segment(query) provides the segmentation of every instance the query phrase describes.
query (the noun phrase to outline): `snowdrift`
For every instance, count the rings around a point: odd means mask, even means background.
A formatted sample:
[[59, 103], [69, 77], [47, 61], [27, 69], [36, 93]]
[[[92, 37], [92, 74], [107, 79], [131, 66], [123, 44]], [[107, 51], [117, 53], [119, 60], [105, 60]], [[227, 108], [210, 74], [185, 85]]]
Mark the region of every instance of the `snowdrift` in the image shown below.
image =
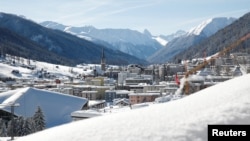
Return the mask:
[[49, 91], [36, 89], [35, 88], [31, 88], [27, 87], [29, 88], [24, 88], [10, 91], [2, 93], [0, 93], [0, 106], [1, 104], [0, 109], [6, 111], [11, 112], [10, 106], [6, 106], [12, 103], [17, 103], [21, 106], [16, 107], [15, 110], [15, 115], [26, 117], [30, 117], [34, 114], [38, 107], [39, 106], [40, 106], [44, 114], [46, 122], [46, 128], [70, 122], [72, 121], [71, 117], [71, 113], [78, 110], [81, 110], [82, 106], [87, 102], [87, 100], [83, 98], [58, 93]]
[[141, 141], [153, 141], [151, 140], [164, 141], [202, 141], [207, 140], [207, 124], [250, 124], [250, 75], [245, 75], [216, 85], [194, 94], [181, 99], [161, 104], [156, 104], [145, 108], [133, 110], [122, 113], [109, 115], [76, 122], [49, 129], [26, 137], [20, 138], [17, 140], [24, 141], [45, 141], [43, 140], [50, 141], [56, 140], [65, 141], [77, 141], [81, 140], [90, 141], [117, 140], [126, 141], [130, 140]]

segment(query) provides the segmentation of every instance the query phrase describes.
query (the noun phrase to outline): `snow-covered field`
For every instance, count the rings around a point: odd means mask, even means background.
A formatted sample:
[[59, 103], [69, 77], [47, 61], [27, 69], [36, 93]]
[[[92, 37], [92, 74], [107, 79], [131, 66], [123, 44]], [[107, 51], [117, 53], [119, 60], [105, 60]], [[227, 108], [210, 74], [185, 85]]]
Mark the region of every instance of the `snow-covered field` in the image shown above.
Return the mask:
[[56, 140], [65, 141], [81, 141], [79, 140], [90, 141], [117, 140], [128, 141], [146, 141], [144, 140], [153, 141], [203, 141], [207, 140], [207, 128], [208, 124], [250, 124], [250, 79], [250, 75], [248, 74], [219, 84], [203, 90], [194, 94], [181, 99], [161, 104], [157, 104], [144, 108], [132, 110], [125, 112], [79, 121], [49, 129], [24, 137], [19, 138], [20, 141], [52, 141]]
[[[60, 78], [64, 78], [73, 77], [79, 75], [79, 74], [84, 75], [94, 75], [94, 68], [97, 72], [97, 73], [101, 74], [104, 72], [102, 72], [100, 64], [84, 64], [78, 65], [73, 67], [60, 65], [47, 63], [46, 62], [42, 62], [30, 60], [30, 66], [34, 66], [37, 67], [33, 70], [23, 67], [21, 66], [24, 65], [29, 66], [27, 65], [27, 61], [28, 60], [24, 59], [24, 64], [20, 63], [16, 63], [15, 65], [11, 65], [11, 64], [4, 61], [0, 59], [0, 76], [2, 77], [21, 78], [33, 79], [37, 79], [37, 72], [43, 70], [55, 76]], [[19, 72], [19, 74], [13, 74], [12, 71], [14, 70], [18, 70]], [[109, 66], [112, 67], [118, 67], [116, 66]]]

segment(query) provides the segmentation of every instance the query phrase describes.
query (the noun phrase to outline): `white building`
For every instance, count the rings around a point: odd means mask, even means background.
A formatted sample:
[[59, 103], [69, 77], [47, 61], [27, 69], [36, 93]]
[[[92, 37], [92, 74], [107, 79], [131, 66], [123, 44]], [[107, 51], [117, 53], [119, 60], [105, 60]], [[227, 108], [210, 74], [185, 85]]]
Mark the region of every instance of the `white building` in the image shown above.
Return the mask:
[[135, 77], [138, 75], [135, 73], [123, 72], [119, 72], [121, 73], [118, 73], [118, 85], [123, 85], [126, 79], [129, 78]]

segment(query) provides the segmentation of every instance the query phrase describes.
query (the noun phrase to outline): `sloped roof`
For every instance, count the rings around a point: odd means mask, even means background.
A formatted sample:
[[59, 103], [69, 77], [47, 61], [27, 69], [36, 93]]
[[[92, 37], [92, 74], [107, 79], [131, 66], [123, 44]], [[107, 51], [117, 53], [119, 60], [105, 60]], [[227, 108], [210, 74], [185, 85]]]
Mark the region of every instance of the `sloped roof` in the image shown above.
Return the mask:
[[43, 90], [27, 87], [28, 88], [24, 88], [10, 91], [2, 93], [0, 93], [0, 109], [9, 112], [11, 111], [9, 105], [12, 103], [17, 103], [20, 105], [17, 107], [15, 107], [15, 115], [26, 117], [30, 117], [34, 114], [37, 109], [38, 106], [40, 106], [44, 114], [46, 122], [46, 127], [50, 127], [58, 125], [72, 121], [70, 114], [75, 111], [83, 109], [82, 108], [82, 106], [88, 101], [84, 98], [82, 98], [73, 96], [45, 90]]

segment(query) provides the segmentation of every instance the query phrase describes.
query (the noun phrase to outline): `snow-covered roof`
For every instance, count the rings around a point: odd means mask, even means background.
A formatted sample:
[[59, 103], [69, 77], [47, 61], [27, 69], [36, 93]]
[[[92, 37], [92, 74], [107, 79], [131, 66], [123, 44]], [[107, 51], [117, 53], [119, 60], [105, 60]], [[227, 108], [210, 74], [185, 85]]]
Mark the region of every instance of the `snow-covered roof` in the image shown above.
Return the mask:
[[81, 110], [72, 112], [71, 115], [72, 117], [83, 118], [90, 118], [93, 117], [100, 116], [103, 114], [100, 112], [95, 111], [97, 110], [93, 110], [89, 109], [91, 110]]
[[100, 104], [105, 103], [105, 100], [90, 100], [88, 101], [89, 103], [90, 108], [92, 106], [94, 106]]
[[127, 103], [125, 104], [130, 104], [130, 103], [129, 99], [124, 98], [120, 99], [122, 98], [117, 98], [119, 99], [114, 99], [113, 101], [114, 105], [116, 105], [122, 102]]
[[40, 106], [45, 116], [46, 123], [46, 127], [50, 127], [58, 125], [72, 121], [70, 114], [75, 111], [80, 110], [81, 110], [83, 106], [87, 101], [86, 99], [69, 95], [43, 90], [32, 88], [26, 87], [28, 88], [25, 88], [9, 91], [8, 92], [0, 93], [0, 106], [1, 104], [0, 109], [10, 112], [10, 106], [7, 106], [8, 104], [13, 103], [19, 103], [20, 106], [19, 106], [14, 109], [15, 111], [15, 115], [26, 117], [30, 117], [34, 114], [37, 109], [38, 106]]
[[207, 140], [207, 130], [208, 124], [250, 124], [250, 93], [249, 95], [250, 87], [250, 74], [238, 77], [208, 88], [181, 99], [161, 104], [154, 104], [154, 105], [139, 109], [133, 109], [126, 112], [104, 116], [76, 122], [50, 129], [21, 138], [18, 139], [21, 141], [42, 141], [46, 140], [75, 141], [83, 140], [88, 141], [118, 140], [121, 141], [125, 140], [148, 141], [156, 140], [161, 141], [169, 140], [170, 141], [190, 141]]

